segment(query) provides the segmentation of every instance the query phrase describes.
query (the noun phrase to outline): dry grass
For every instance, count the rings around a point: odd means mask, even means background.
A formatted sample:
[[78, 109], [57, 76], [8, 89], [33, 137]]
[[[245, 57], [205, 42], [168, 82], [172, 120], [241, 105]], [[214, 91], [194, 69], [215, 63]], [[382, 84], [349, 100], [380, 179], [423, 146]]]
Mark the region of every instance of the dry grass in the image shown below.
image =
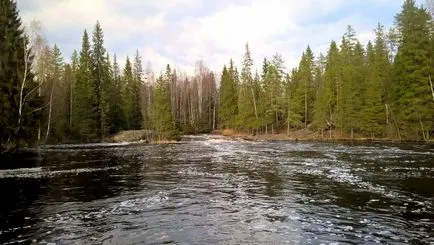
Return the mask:
[[222, 131], [222, 135], [225, 136], [235, 136], [237, 135], [237, 131], [236, 133], [233, 129], [225, 129]]
[[153, 144], [175, 144], [180, 143], [179, 141], [169, 140], [155, 140], [157, 141], [152, 141]]
[[125, 131], [122, 131], [114, 135], [110, 138], [110, 141], [115, 142], [130, 142], [144, 140], [149, 140], [152, 134], [152, 131], [146, 130], [129, 130]]

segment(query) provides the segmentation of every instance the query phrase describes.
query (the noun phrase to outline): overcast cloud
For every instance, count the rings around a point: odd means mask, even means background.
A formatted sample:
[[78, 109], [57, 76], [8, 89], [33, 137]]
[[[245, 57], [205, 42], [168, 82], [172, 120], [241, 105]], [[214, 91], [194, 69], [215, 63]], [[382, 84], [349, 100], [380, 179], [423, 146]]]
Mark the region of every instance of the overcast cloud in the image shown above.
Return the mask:
[[[340, 40], [349, 23], [353, 26], [360, 40], [365, 43], [373, 37], [373, 30], [378, 22], [388, 27], [393, 24], [394, 15], [400, 11], [402, 1], [398, 0], [223, 0], [216, 1], [196, 0], [18, 0], [18, 4], [24, 23], [35, 19], [41, 22], [44, 27], [47, 38], [51, 44], [57, 43], [68, 61], [73, 49], [80, 49], [82, 33], [85, 28], [91, 33], [97, 20], [101, 23], [105, 37], [105, 46], [111, 54], [116, 53], [122, 63], [126, 55], [133, 56], [138, 49], [145, 63], [150, 60], [154, 71], [159, 71], [168, 63], [176, 66], [187, 72], [193, 72], [195, 61], [203, 60], [207, 66], [216, 71], [220, 71], [225, 63], [232, 57], [239, 66], [244, 50], [244, 45], [248, 41], [256, 65], [260, 66], [263, 57], [271, 57], [276, 51], [284, 57], [288, 69], [296, 66], [303, 51], [309, 44], [316, 54], [326, 51], [331, 40]], [[417, 1], [422, 4], [423, 0]]]

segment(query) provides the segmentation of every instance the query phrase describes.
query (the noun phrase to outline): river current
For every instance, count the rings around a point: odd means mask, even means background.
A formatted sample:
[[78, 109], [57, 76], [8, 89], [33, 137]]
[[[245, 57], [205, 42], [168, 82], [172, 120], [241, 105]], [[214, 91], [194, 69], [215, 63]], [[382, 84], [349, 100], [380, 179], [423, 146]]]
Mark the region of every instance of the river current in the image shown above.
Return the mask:
[[424, 145], [361, 143], [254, 142], [203, 135], [185, 137], [180, 144], [152, 145], [132, 143], [46, 146], [28, 153], [3, 156], [0, 173], [0, 243], [5, 244], [250, 244], [409, 244], [434, 244], [434, 148]]

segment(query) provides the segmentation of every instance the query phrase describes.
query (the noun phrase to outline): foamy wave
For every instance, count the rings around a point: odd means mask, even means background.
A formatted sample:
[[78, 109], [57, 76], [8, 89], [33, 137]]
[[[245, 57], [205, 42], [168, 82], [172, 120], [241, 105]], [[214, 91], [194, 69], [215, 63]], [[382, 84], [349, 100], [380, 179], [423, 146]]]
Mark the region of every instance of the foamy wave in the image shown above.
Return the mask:
[[52, 177], [60, 175], [71, 174], [75, 174], [95, 172], [105, 171], [112, 170], [118, 170], [118, 167], [95, 168], [84, 168], [65, 170], [51, 170], [45, 169], [41, 167], [34, 168], [22, 168], [16, 169], [0, 170], [0, 179], [7, 178], [41, 178]]

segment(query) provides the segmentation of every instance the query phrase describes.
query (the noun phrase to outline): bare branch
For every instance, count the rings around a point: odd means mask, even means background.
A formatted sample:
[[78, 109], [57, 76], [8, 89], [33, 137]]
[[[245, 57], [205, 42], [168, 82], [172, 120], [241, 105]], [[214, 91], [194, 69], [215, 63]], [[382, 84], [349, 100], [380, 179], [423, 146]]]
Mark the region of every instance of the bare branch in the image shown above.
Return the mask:
[[29, 115], [36, 112], [44, 109], [49, 106], [50, 106], [51, 102], [50, 102], [45, 105], [41, 107], [35, 109], [23, 115]]
[[23, 99], [23, 102], [25, 102], [28, 97], [29, 96], [33, 93], [37, 91], [37, 89], [38, 91], [41, 86], [42, 88], [42, 86], [45, 82], [46, 81], [42, 81], [38, 83], [38, 85], [25, 95]]

